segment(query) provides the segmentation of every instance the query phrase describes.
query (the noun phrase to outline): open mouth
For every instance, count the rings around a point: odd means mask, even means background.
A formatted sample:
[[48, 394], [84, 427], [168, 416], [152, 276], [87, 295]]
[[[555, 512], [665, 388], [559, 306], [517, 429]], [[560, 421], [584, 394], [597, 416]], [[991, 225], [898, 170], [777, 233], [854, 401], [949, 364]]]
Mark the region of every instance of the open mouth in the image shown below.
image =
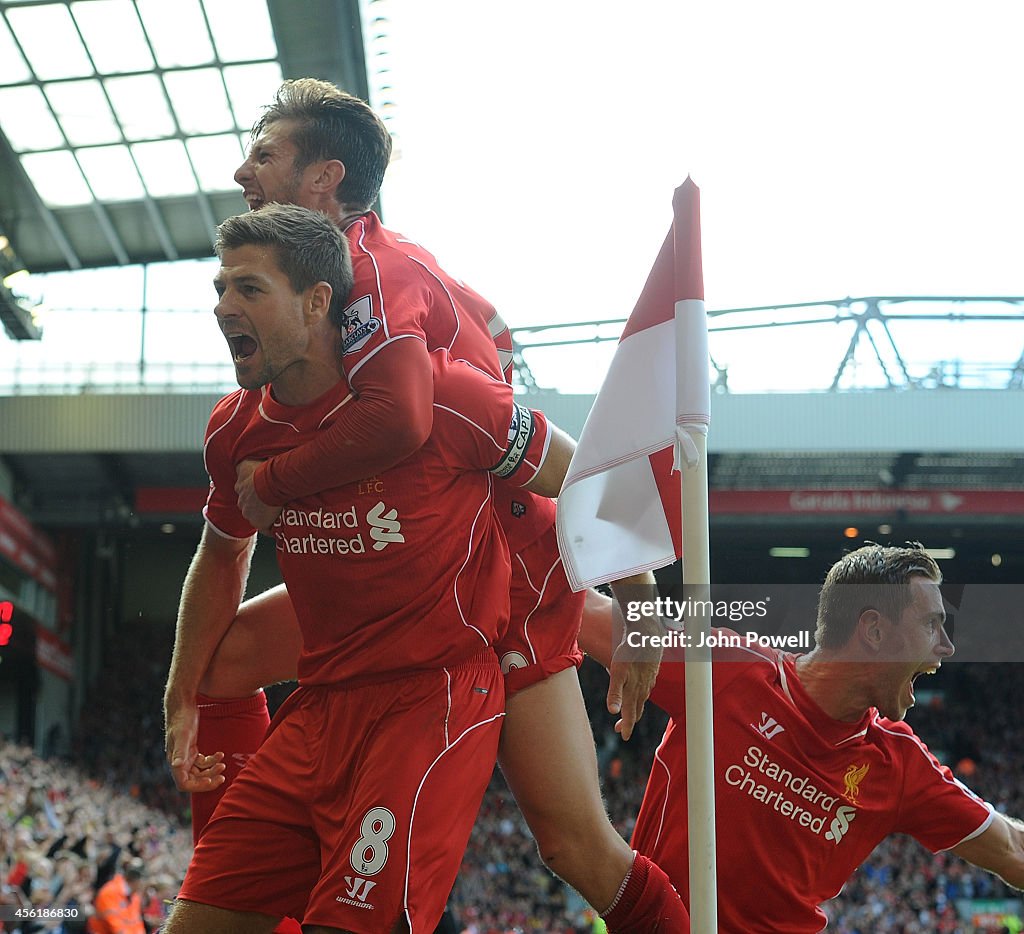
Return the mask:
[[908, 685], [911, 699], [913, 702], [915, 699], [914, 687], [916, 681], [923, 675], [933, 675], [937, 673], [939, 666], [935, 665], [925, 668], [923, 668], [914, 673], [911, 677]]
[[265, 204], [264, 200], [255, 195], [249, 194], [245, 194], [244, 197], [251, 211], [255, 211], [261, 208]]
[[256, 340], [247, 335], [228, 336], [228, 341], [231, 347], [234, 362], [239, 362], [248, 358], [256, 352], [258, 346]]

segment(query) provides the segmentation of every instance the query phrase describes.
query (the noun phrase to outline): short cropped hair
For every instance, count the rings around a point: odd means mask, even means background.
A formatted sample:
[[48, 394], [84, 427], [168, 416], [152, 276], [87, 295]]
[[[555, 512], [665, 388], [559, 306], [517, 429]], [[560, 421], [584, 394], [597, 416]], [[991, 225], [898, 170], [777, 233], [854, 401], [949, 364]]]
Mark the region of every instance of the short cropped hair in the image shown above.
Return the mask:
[[369, 210], [378, 196], [392, 153], [392, 139], [382, 120], [363, 100], [342, 90], [328, 82], [310, 77], [285, 81], [252, 129], [252, 138], [257, 138], [270, 124], [282, 120], [296, 121], [297, 128], [290, 137], [298, 152], [295, 168], [299, 171], [319, 160], [339, 160], [345, 165], [345, 176], [336, 193], [338, 202], [364, 212]]
[[854, 632], [858, 619], [865, 610], [873, 608], [892, 620], [898, 620], [911, 601], [910, 580], [919, 575], [938, 584], [942, 579], [941, 571], [933, 559], [918, 542], [909, 542], [902, 546], [886, 546], [870, 543], [845, 555], [829, 569], [819, 595], [815, 637], [818, 647], [835, 650], [846, 644]]
[[344, 233], [323, 213], [295, 205], [271, 203], [258, 210], [228, 218], [218, 228], [215, 247], [218, 257], [222, 258], [225, 251], [251, 245], [268, 247], [273, 250], [279, 267], [287, 277], [293, 290], [298, 294], [321, 281], [327, 282], [333, 291], [328, 315], [335, 326], [342, 328], [342, 315], [354, 281], [349, 245]]

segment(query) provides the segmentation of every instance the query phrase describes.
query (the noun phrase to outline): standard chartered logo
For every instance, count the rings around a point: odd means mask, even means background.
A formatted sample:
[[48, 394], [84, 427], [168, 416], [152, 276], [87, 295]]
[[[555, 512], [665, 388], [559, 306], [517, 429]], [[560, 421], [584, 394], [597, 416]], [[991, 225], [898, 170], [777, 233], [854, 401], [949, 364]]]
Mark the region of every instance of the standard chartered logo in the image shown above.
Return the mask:
[[858, 811], [855, 807], [839, 803], [838, 796], [825, 787], [817, 785], [811, 777], [788, 768], [757, 745], [750, 745], [741, 760], [726, 767], [723, 778], [727, 784], [775, 813], [780, 818], [838, 845], [846, 836]]
[[850, 824], [856, 816], [856, 808], [844, 805], [838, 808], [835, 816], [830, 825], [830, 829], [824, 834], [825, 838], [838, 844], [846, 834], [849, 828]]
[[378, 502], [367, 514], [367, 520], [370, 525], [370, 536], [374, 541], [373, 549], [380, 551], [393, 543], [405, 543], [405, 538], [400, 532], [401, 524], [397, 519], [397, 511], [393, 508], [387, 511], [384, 502]]
[[367, 554], [367, 533], [374, 550], [379, 552], [391, 545], [406, 542], [396, 508], [387, 508], [383, 501], [379, 501], [361, 518], [355, 505], [336, 512], [321, 509], [305, 510], [290, 508], [283, 510], [274, 527], [278, 550], [291, 555], [345, 556]]

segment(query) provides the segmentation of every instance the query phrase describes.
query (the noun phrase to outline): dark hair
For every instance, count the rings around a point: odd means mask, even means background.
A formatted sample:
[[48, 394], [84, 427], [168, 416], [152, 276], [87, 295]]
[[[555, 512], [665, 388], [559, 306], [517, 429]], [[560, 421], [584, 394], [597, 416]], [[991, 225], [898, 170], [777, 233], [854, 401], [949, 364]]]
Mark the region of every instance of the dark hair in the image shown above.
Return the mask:
[[938, 584], [942, 579], [941, 571], [933, 558], [916, 542], [909, 542], [902, 546], [886, 546], [870, 543], [843, 556], [829, 571], [820, 592], [815, 637], [818, 647], [833, 649], [845, 645], [853, 633], [858, 619], [865, 609], [874, 608], [890, 619], [898, 620], [911, 601], [909, 582], [915, 576], [922, 576]]
[[218, 228], [215, 247], [218, 257], [222, 258], [225, 251], [248, 245], [272, 247], [279, 267], [286, 275], [293, 290], [298, 293], [321, 281], [327, 282], [332, 289], [329, 317], [336, 326], [341, 327], [342, 314], [354, 282], [348, 241], [342, 231], [323, 213], [295, 205], [271, 203], [258, 210], [228, 218]]
[[301, 78], [284, 82], [253, 128], [251, 137], [256, 138], [272, 123], [282, 120], [296, 121], [296, 128], [290, 136], [298, 151], [295, 168], [299, 171], [319, 160], [340, 160], [345, 166], [345, 176], [336, 193], [338, 202], [361, 211], [369, 210], [377, 197], [391, 156], [392, 140], [383, 122], [366, 102], [325, 81], [311, 78]]
[[135, 857], [128, 860], [125, 864], [123, 870], [123, 875], [127, 881], [140, 880], [144, 874], [144, 863], [141, 858]]

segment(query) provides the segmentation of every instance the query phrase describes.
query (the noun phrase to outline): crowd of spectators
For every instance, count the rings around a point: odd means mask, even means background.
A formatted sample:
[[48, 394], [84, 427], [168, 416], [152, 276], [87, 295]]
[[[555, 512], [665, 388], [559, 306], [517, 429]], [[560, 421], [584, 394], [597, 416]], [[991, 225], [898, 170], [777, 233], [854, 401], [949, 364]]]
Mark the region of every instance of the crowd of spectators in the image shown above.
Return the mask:
[[66, 762], [39, 758], [29, 746], [0, 741], [0, 932], [76, 934], [87, 930], [98, 890], [133, 859], [142, 869], [142, 905], [148, 931], [156, 931], [164, 915], [164, 900], [174, 897], [190, 855], [191, 839], [179, 816], [155, 809], [108, 786]]
[[[144, 895], [147, 930], [157, 930], [166, 898], [173, 897], [190, 856], [187, 799], [175, 790], [164, 765], [160, 721], [160, 692], [172, 635], [169, 629], [140, 627], [110, 658], [77, 732], [72, 761], [39, 759], [26, 745], [0, 744], [0, 932], [83, 932], [97, 889], [129, 858], [140, 858], [145, 868]], [[579, 897], [547, 872], [537, 856], [529, 831], [497, 769], [467, 850], [450, 906], [462, 934], [580, 934], [604, 930], [601, 923]], [[923, 690], [909, 720], [934, 751], [984, 797], [1008, 815], [1024, 815], [1024, 759], [1021, 754], [1024, 726], [1015, 709], [1013, 666], [950, 665]], [[1016, 897], [1000, 880], [949, 855], [933, 856], [907, 837], [886, 840], [827, 907], [829, 930], [842, 934], [967, 934], [977, 930], [958, 915], [956, 904], [961, 899], [1002, 899]], [[602, 704], [607, 676], [589, 660], [580, 672], [593, 724], [603, 788], [613, 824], [628, 839], [665, 716], [650, 705], [632, 740], [623, 744]], [[63, 916], [16, 919], [18, 908], [63, 908]], [[1019, 931], [1010, 920], [985, 930]], [[272, 704], [281, 701], [288, 688], [271, 691]]]

